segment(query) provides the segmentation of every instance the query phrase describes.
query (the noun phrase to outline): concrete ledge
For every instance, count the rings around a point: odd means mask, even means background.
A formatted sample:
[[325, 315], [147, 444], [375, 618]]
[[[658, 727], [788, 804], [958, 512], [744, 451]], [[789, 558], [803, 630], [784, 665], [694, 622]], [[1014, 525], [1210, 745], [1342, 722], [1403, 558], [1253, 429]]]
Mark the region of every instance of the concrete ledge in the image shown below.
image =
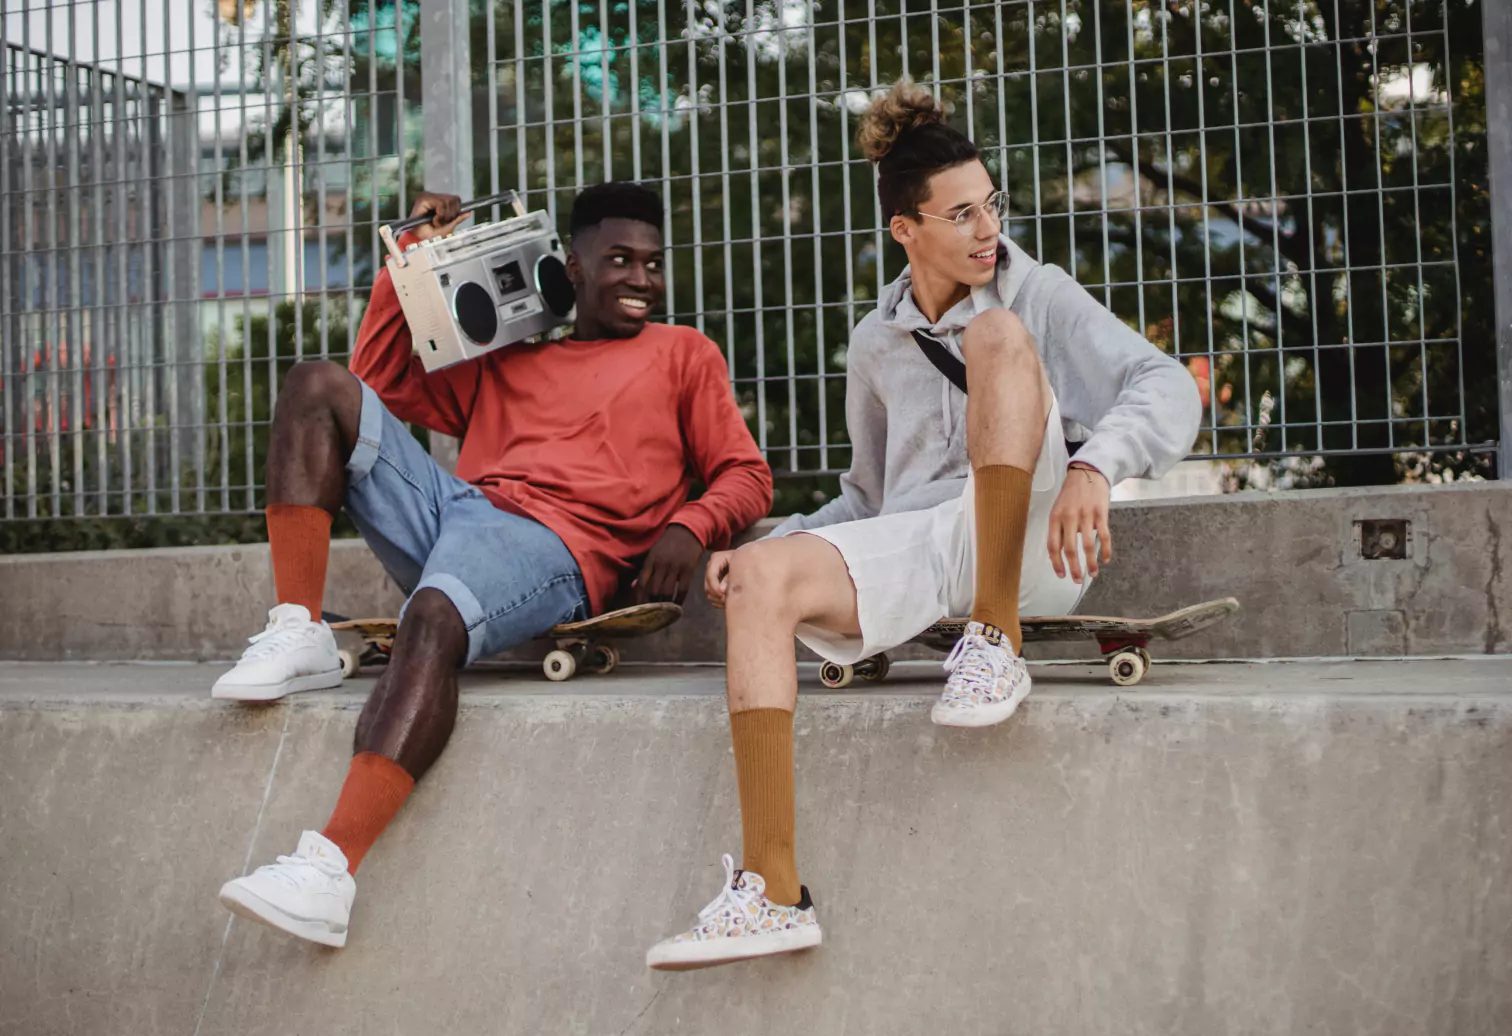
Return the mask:
[[647, 972], [642, 957], [648, 944], [686, 925], [719, 886], [718, 853], [739, 850], [734, 787], [719, 670], [648, 668], [547, 693], [539, 681], [492, 669], [469, 673], [455, 741], [362, 868], [350, 946], [330, 952], [228, 917], [214, 900], [220, 882], [291, 848], [301, 828], [320, 825], [336, 796], [367, 681], [267, 708], [234, 708], [204, 696], [215, 670], [200, 666], [0, 666], [0, 1036], [389, 1032], [450, 1034], [874, 1033], [1187, 1035], [1373, 1032], [1498, 1036], [1512, 1030], [1512, 822], [1512, 671], [1505, 660], [1447, 663], [1169, 667], [1150, 693], [1113, 694], [1084, 667], [1035, 667], [1036, 691], [1013, 723], [986, 731], [946, 731], [926, 721], [937, 670], [905, 665], [890, 694], [818, 694], [807, 670], [797, 729], [800, 861], [826, 927], [825, 947], [797, 957], [676, 976]]
[[[1512, 531], [1512, 484], [1486, 482], [1450, 485], [1318, 490], [1276, 494], [1251, 493], [1114, 505], [1112, 523], [1119, 558], [1089, 591], [1080, 611], [1159, 614], [1195, 601], [1235, 595], [1245, 607], [1238, 620], [1162, 649], [1168, 657], [1227, 657], [1404, 656], [1505, 653], [1512, 649], [1512, 544], [1503, 544], [1503, 530]], [[1358, 521], [1404, 520], [1411, 524], [1406, 558], [1399, 560], [1362, 558]]]
[[[1154, 615], [1199, 600], [1236, 595], [1246, 607], [1239, 620], [1182, 642], [1159, 646], [1158, 657], [1237, 658], [1505, 653], [1512, 649], [1512, 573], [1502, 541], [1502, 528], [1512, 529], [1512, 485], [1477, 484], [1239, 495], [1116, 504], [1111, 519], [1118, 557], [1091, 589], [1081, 611], [1110, 614]], [[246, 636], [261, 628], [273, 591], [267, 545], [0, 557], [0, 659], [226, 659], [240, 654]], [[394, 614], [401, 600], [368, 550], [359, 541], [340, 541], [333, 546], [327, 607], [348, 614]], [[713, 661], [722, 659], [723, 631], [719, 617], [695, 588], [685, 620], [663, 634], [626, 645], [631, 659]], [[1363, 560], [1355, 522], [1398, 518], [1410, 523], [1410, 546], [1402, 560]], [[1031, 657], [1073, 657], [1089, 647], [1054, 645], [1031, 649]], [[920, 649], [900, 657], [936, 657]], [[520, 657], [539, 657], [540, 649], [526, 649]]]
[[[261, 629], [274, 596], [270, 552], [266, 543], [223, 547], [198, 547], [0, 556], [0, 658], [19, 660], [196, 660], [236, 658], [246, 645], [246, 638]], [[403, 600], [369, 549], [359, 540], [334, 541], [328, 573], [329, 606], [355, 615], [395, 614]]]

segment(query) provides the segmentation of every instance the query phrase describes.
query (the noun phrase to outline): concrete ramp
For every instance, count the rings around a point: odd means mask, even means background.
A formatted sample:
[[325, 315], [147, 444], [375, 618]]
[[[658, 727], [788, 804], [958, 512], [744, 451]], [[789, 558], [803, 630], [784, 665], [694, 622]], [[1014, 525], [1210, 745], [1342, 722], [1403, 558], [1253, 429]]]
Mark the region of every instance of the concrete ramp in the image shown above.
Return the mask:
[[825, 946], [795, 958], [666, 976], [644, 969], [647, 945], [685, 926], [719, 888], [719, 853], [739, 850], [734, 781], [718, 669], [646, 668], [551, 689], [530, 671], [470, 673], [454, 745], [362, 868], [350, 946], [331, 952], [230, 917], [214, 900], [220, 882], [292, 848], [302, 826], [321, 826], [337, 793], [365, 683], [264, 708], [224, 707], [205, 696], [216, 669], [193, 666], [0, 665], [0, 1035], [292, 1034], [1035, 1034], [1507, 1034], [1512, 1016], [1512, 663], [1495, 661], [1159, 667], [1142, 688], [1116, 692], [1093, 667], [1036, 667], [1036, 692], [1010, 725], [980, 732], [936, 729], [926, 719], [938, 666], [904, 666], [886, 691], [823, 693], [809, 670], [798, 716], [799, 860], [826, 931]]

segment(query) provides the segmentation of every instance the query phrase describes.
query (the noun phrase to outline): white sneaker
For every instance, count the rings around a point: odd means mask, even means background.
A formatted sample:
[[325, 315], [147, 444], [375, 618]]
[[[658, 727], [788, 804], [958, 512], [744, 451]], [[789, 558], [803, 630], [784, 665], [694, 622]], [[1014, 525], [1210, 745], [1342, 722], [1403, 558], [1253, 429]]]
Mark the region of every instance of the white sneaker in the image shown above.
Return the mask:
[[278, 699], [290, 693], [338, 687], [342, 682], [341, 664], [334, 635], [326, 623], [313, 621], [305, 606], [281, 603], [270, 611], [268, 624], [264, 631], [251, 638], [250, 645], [234, 668], [217, 680], [212, 689], [212, 698], [247, 701], [265, 701]]
[[308, 830], [303, 833], [294, 854], [277, 856], [277, 862], [225, 883], [218, 894], [220, 902], [237, 915], [317, 943], [337, 947], [345, 946], [356, 886], [342, 851], [322, 834]]
[[1016, 655], [1006, 637], [995, 627], [972, 621], [943, 665], [949, 674], [945, 689], [932, 711], [931, 718], [936, 725], [963, 727], [983, 727], [1003, 722], [1012, 716], [1031, 688], [1031, 680], [1023, 659]]
[[766, 900], [764, 878], [750, 871], [736, 871], [732, 857], [727, 853], [721, 858], [727, 875], [722, 892], [699, 913], [699, 923], [689, 931], [657, 943], [647, 953], [647, 966], [660, 970], [688, 970], [819, 946], [823, 938], [807, 888], [801, 888], [800, 902], [792, 906], [777, 905]]

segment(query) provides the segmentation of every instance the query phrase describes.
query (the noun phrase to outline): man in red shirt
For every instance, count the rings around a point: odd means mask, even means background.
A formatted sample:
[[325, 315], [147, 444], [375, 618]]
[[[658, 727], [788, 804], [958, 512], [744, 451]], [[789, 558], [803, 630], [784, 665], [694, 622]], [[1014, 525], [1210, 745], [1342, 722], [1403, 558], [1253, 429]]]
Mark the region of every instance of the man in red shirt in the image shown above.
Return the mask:
[[[341, 683], [334, 637], [320, 618], [332, 517], [343, 506], [407, 597], [390, 662], [358, 718], [351, 768], [325, 830], [304, 832], [294, 853], [224, 885], [219, 898], [232, 912], [325, 945], [345, 945], [358, 864], [447, 743], [457, 715], [457, 667], [515, 646], [558, 624], [599, 613], [632, 581], [637, 600], [682, 600], [703, 550], [720, 548], [771, 509], [772, 478], [737, 408], [720, 348], [694, 329], [647, 322], [664, 295], [662, 207], [657, 195], [633, 183], [609, 183], [585, 189], [574, 202], [568, 272], [577, 292], [576, 324], [571, 339], [504, 348], [467, 363], [428, 373], [412, 352], [411, 337], [387, 270], [379, 273], [349, 369], [327, 362], [302, 363], [289, 372], [278, 401], [269, 450], [267, 516], [278, 604], [240, 662], [214, 686], [217, 699], [264, 700]], [[405, 420], [462, 439], [456, 476], [444, 472], [406, 430]], [[415, 239], [447, 234], [465, 217], [455, 196], [421, 194], [413, 214], [434, 213]], [[707, 488], [698, 500], [687, 499], [695, 478]]]

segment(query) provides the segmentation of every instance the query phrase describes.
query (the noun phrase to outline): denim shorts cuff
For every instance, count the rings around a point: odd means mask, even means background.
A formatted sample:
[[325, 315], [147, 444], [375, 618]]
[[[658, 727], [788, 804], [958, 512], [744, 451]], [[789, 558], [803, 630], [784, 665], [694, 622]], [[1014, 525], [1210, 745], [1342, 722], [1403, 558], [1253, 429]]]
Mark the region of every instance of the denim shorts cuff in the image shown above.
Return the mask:
[[347, 462], [346, 468], [350, 486], [359, 483], [368, 476], [378, 458], [382, 440], [384, 409], [375, 391], [365, 383], [360, 381], [362, 398], [359, 421], [358, 440]]
[[458, 611], [468, 632], [468, 652], [466, 662], [470, 664], [479, 658], [483, 647], [486, 630], [483, 608], [474, 593], [455, 576], [445, 573], [434, 573], [426, 576], [416, 588], [415, 592], [428, 588], [435, 589], [447, 596]]

